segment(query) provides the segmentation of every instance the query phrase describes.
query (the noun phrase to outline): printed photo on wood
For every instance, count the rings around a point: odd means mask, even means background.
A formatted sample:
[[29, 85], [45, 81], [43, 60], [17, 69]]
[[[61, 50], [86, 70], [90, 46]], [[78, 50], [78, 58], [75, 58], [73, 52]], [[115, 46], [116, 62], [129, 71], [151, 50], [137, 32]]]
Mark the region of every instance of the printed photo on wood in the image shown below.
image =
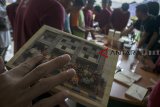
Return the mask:
[[[52, 72], [52, 73], [48, 75], [54, 75], [59, 73], [65, 71], [70, 68], [74, 68], [76, 71], [76, 75], [70, 80], [61, 85], [51, 91], [59, 90], [63, 90], [66, 89], [70, 91], [71, 91], [72, 95], [71, 96], [72, 99], [87, 106], [96, 107], [103, 107], [107, 106], [108, 101], [112, 84], [117, 62], [118, 56], [112, 55], [114, 56], [110, 55], [108, 58], [104, 58], [106, 57], [100, 55], [99, 52], [105, 48], [100, 46], [99, 46], [93, 43], [91, 43], [85, 40], [75, 36], [58, 30], [50, 27], [48, 26], [44, 26], [18, 51], [15, 55], [7, 64], [8, 67], [13, 68], [18, 65], [27, 60], [38, 54], [42, 54], [45, 58], [43, 62], [42, 63], [55, 58], [56, 57], [65, 54], [69, 54], [71, 57], [71, 61], [62, 68]], [[114, 51], [110, 49], [109, 48], [108, 52]]]

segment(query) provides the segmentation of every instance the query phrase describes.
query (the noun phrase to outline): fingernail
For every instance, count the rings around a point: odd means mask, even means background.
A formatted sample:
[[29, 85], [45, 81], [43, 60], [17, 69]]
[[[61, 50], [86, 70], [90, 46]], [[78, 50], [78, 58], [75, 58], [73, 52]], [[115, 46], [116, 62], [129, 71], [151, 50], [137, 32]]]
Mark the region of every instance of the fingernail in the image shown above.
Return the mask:
[[77, 72], [73, 69], [69, 69], [68, 71], [67, 69], [67, 72], [75, 75], [76, 73]]
[[65, 54], [61, 56], [62, 58], [67, 59], [71, 59], [70, 55], [66, 54]]

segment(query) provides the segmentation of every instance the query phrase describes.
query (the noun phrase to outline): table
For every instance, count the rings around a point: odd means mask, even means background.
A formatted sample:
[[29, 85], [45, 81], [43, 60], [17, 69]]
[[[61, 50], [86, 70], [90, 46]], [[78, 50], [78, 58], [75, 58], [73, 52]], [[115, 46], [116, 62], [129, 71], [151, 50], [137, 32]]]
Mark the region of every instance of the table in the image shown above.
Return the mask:
[[[143, 102], [138, 101], [131, 98], [125, 96], [125, 93], [127, 90], [129, 88], [119, 83], [115, 82], [113, 82], [113, 83], [110, 95], [111, 99], [117, 100], [120, 101], [125, 102], [136, 105], [141, 106], [146, 106], [143, 103]], [[135, 84], [137, 84], [146, 88], [149, 86], [153, 85], [153, 84], [150, 80], [151, 78], [155, 80], [158, 80], [160, 77], [160, 76], [156, 75], [156, 74], [144, 71], [141, 69], [142, 65], [140, 62], [137, 67], [135, 72], [138, 74], [140, 74], [142, 77], [142, 79]], [[129, 69], [128, 68], [128, 67], [131, 63], [130, 64], [129, 60], [123, 60], [121, 64], [121, 67]]]
[[[133, 99], [125, 96], [125, 93], [129, 87], [123, 85], [115, 81], [114, 81], [112, 85], [112, 87], [110, 95], [110, 99], [113, 100], [111, 99], [119, 101], [126, 103], [124, 102], [131, 104], [144, 107], [145, 105], [144, 103]], [[137, 65], [135, 72], [136, 73], [141, 75], [142, 77], [143, 78], [139, 81], [135, 83], [146, 88], [153, 85], [153, 83], [149, 80], [151, 79], [158, 80], [160, 79], [160, 75], [155, 74], [150, 72], [147, 72], [141, 69], [141, 68], [143, 65], [140, 61]], [[130, 70], [130, 65], [134, 62], [138, 62], [138, 60], [136, 60], [134, 55], [131, 55], [127, 57], [128, 56], [124, 56], [120, 55], [118, 60], [121, 61], [120, 66], [121, 68], [125, 69], [126, 72]], [[104, 38], [99, 35], [98, 37], [101, 37], [103, 43], [104, 41], [104, 44], [107, 38], [105, 36]], [[107, 46], [110, 48], [121, 51], [117, 48], [113, 48], [112, 46]], [[136, 43], [133, 47], [132, 45], [132, 50], [135, 50], [136, 48]]]
[[[149, 80], [152, 79], [156, 80], [160, 79], [160, 76], [156, 74], [149, 72], [147, 72], [141, 69], [141, 68], [143, 65], [142, 63], [137, 60], [136, 60], [134, 55], [131, 55], [127, 57], [125, 56], [121, 56], [119, 57], [119, 61], [121, 61], [120, 67], [124, 69], [125, 69], [126, 73], [127, 71], [130, 72], [129, 69], [130, 71], [130, 66], [133, 62], [137, 62], [138, 63], [136, 68], [135, 73], [140, 74], [142, 77], [143, 78], [139, 81], [135, 83], [146, 88], [153, 85], [153, 83]], [[125, 93], [129, 87], [127, 87], [121, 84], [114, 81], [112, 87], [110, 95], [111, 99], [117, 100], [120, 101], [125, 102], [136, 105], [141, 106], [145, 106], [145, 104], [144, 103], [133, 99], [125, 96]]]

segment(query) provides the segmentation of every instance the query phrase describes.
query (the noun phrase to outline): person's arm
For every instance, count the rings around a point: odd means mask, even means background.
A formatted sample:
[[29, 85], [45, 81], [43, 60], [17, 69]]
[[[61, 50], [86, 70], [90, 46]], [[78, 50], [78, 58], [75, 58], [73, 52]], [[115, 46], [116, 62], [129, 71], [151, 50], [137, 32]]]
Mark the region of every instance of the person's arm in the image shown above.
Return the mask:
[[110, 25], [112, 29], [114, 29], [113, 24], [114, 21], [116, 16], [116, 10], [114, 10], [111, 16], [111, 21]]
[[134, 27], [133, 25], [131, 26], [127, 29], [123, 31], [122, 30], [121, 36], [127, 35], [133, 31]]
[[154, 32], [149, 43], [146, 48], [148, 50], [150, 50], [153, 46], [155, 44], [155, 40], [156, 42], [158, 38], [158, 33], [156, 32]]
[[56, 5], [56, 6], [49, 8], [48, 11], [47, 10], [45, 14], [40, 20], [40, 22], [42, 26], [45, 25], [46, 25], [56, 28], [60, 30], [63, 30], [64, 28], [65, 15], [65, 11], [64, 8], [59, 5]]
[[130, 16], [130, 12], [128, 12], [128, 14], [124, 21], [125, 21], [123, 28], [125, 29], [126, 25], [127, 26]]
[[141, 48], [145, 42], [148, 36], [148, 33], [146, 32], [142, 32], [141, 34], [141, 38], [138, 44], [137, 48]]
[[[145, 43], [146, 39], [148, 40], [149, 38], [149, 43], [148, 41], [147, 45], [145, 49], [147, 50], [151, 48], [152, 48], [152, 47], [156, 41], [157, 37], [158, 37], [158, 33], [155, 32], [158, 31], [156, 27], [157, 26], [156, 22], [157, 21], [153, 19], [151, 20], [147, 23], [145, 24], [144, 29], [144, 34], [142, 31], [142, 37], [139, 43], [139, 47], [140, 47]], [[149, 34], [153, 33], [152, 34], [152, 35]]]

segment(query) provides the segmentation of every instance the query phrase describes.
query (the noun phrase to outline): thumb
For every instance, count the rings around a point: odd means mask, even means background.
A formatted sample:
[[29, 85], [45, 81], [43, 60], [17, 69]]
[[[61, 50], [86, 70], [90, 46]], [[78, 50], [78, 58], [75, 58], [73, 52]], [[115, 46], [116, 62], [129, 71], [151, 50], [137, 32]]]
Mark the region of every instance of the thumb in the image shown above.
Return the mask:
[[0, 55], [0, 74], [4, 72], [5, 71], [5, 67], [4, 62], [2, 57]]

